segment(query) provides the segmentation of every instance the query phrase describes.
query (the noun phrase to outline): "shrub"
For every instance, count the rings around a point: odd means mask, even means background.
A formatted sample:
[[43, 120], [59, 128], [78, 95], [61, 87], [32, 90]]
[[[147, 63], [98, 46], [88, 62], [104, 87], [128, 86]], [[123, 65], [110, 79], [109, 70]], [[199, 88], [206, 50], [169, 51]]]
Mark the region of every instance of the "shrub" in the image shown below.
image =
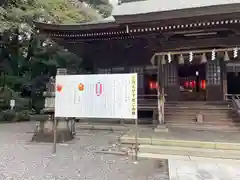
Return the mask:
[[16, 117], [16, 112], [10, 110], [6, 110], [2, 112], [1, 113], [1, 118], [0, 116], [1, 119], [0, 120], [6, 122], [10, 122], [15, 121]]
[[31, 111], [25, 110], [22, 111], [17, 113], [17, 118], [16, 116], [17, 120], [18, 121], [29, 121], [30, 119]]

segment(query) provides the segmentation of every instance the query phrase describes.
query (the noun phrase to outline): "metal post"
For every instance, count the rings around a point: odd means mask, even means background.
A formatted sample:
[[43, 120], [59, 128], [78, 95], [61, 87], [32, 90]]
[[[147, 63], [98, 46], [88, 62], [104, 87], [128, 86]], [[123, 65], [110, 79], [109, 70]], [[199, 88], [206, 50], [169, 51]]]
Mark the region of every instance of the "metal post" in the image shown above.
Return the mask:
[[[54, 134], [53, 137], [54, 135], [53, 140], [53, 154], [57, 153], [56, 152], [57, 136], [57, 118], [53, 116], [55, 115], [53, 114], [52, 113], [53, 127]], [[59, 75], [67, 75], [67, 69], [65, 68], [59, 68], [58, 67], [57, 72], [56, 74]], [[54, 88], [54, 90], [53, 93], [55, 90]], [[54, 87], [55, 89], [55, 86]], [[54, 111], [55, 113], [55, 110]]]
[[135, 132], [136, 130], [135, 135], [135, 160], [137, 163], [138, 159], [138, 118], [136, 118], [135, 121]]
[[54, 117], [54, 115], [50, 115], [52, 116], [53, 124], [54, 122], [53, 127], [54, 134], [53, 137], [53, 152], [51, 153], [55, 154], [56, 153], [56, 149], [57, 137], [57, 119], [58, 118]]

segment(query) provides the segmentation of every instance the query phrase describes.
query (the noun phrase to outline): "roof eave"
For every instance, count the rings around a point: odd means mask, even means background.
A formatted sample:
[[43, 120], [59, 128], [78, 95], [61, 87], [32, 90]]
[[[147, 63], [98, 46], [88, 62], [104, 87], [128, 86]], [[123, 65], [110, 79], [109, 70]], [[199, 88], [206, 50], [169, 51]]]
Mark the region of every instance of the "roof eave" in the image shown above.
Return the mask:
[[205, 16], [221, 14], [238, 13], [240, 13], [240, 3], [236, 3], [234, 4], [229, 4], [219, 5], [200, 7], [183, 9], [167, 11], [163, 11], [159, 12], [160, 11], [146, 13], [138, 14], [114, 15], [113, 15], [115, 19], [118, 24], [127, 23], [144, 22], [155, 21], [172, 19], [176, 19], [187, 18], [195, 16]]
[[92, 30], [99, 29], [112, 28], [117, 27], [117, 24], [114, 22], [104, 22], [91, 24], [85, 23], [87, 24], [73, 24], [69, 25], [65, 24], [51, 24], [39, 22], [35, 22], [35, 25], [36, 29], [52, 30], [55, 31], [55, 30], [62, 31], [67, 31], [69, 30], [74, 31], [83, 30], [87, 30], [91, 29]]

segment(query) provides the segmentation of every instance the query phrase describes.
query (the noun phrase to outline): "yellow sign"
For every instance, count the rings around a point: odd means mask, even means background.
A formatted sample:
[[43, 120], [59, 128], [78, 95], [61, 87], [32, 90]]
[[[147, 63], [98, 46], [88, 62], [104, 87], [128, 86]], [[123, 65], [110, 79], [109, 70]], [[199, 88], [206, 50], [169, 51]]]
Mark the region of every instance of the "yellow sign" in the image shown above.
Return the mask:
[[136, 90], [137, 86], [136, 88], [137, 84], [136, 79], [136, 75], [133, 75], [132, 78], [132, 115], [136, 115], [137, 111], [137, 95], [136, 92], [137, 94]]

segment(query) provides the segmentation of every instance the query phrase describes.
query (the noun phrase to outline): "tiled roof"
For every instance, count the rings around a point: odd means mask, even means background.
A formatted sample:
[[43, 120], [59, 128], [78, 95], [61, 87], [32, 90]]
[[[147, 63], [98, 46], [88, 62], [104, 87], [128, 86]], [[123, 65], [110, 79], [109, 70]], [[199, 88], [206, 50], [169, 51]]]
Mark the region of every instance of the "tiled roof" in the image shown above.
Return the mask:
[[82, 25], [89, 24], [87, 25], [91, 24], [95, 24], [108, 23], [115, 22], [115, 20], [113, 16], [109, 16], [111, 17], [108, 17], [104, 19], [99, 20], [90, 22], [82, 23], [79, 24], [78, 22], [78, 25]]
[[140, 14], [144, 14], [154, 12], [158, 12], [169, 11], [185, 9], [192, 8], [204, 7], [218, 5], [223, 5], [239, 3], [240, 5], [240, 0], [148, 0], [144, 1], [135, 2], [127, 3], [123, 3], [120, 5], [114, 7], [113, 12], [113, 16], [129, 15]]

